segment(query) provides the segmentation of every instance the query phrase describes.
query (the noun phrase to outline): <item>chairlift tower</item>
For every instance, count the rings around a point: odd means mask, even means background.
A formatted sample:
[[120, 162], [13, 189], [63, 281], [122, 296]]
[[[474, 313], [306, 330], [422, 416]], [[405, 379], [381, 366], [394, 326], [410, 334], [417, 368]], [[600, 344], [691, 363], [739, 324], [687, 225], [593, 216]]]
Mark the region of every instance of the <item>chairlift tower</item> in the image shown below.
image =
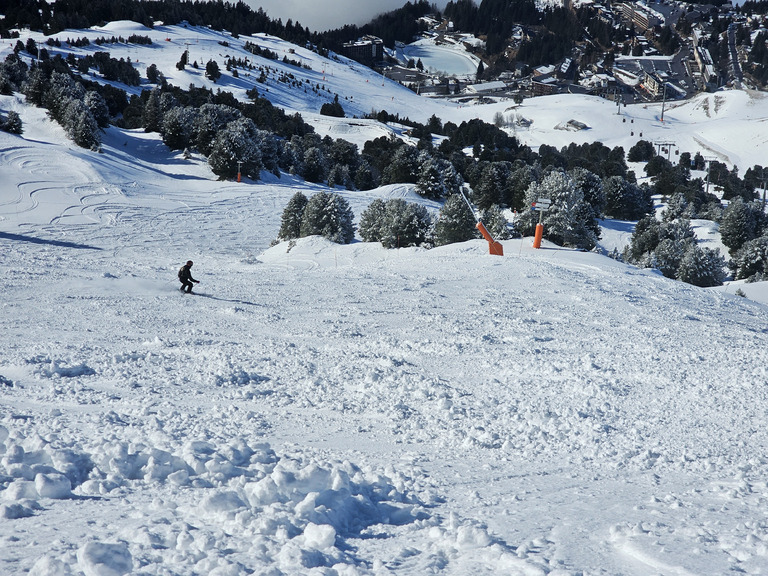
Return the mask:
[[718, 159], [714, 156], [706, 156], [702, 158], [707, 162], [707, 169], [706, 184], [705, 193], [708, 194], [709, 192], [710, 173], [711, 167], [711, 162]]

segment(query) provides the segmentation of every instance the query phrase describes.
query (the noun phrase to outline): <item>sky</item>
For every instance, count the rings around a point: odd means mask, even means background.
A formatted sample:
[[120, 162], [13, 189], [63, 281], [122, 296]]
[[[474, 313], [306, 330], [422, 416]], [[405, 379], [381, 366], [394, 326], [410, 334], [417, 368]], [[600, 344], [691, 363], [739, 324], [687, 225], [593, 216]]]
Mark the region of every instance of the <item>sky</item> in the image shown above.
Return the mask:
[[[256, 10], [260, 7], [272, 18], [278, 18], [285, 22], [289, 19], [298, 22], [314, 31], [321, 31], [338, 28], [348, 24], [363, 24], [368, 22], [376, 15], [397, 9], [405, 4], [406, 0], [379, 0], [375, 2], [356, 0], [327, 0], [321, 3], [314, 0], [246, 0], [246, 4]], [[434, 2], [439, 8], [444, 8], [448, 0], [438, 0]]]

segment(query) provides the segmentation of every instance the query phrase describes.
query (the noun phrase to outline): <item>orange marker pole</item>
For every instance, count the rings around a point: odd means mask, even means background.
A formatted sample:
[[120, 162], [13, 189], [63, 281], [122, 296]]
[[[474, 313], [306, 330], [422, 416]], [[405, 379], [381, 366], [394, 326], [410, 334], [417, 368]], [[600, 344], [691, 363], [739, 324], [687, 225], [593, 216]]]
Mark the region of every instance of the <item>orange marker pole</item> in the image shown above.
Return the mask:
[[534, 239], [533, 248], [540, 249], [543, 233], [543, 226], [541, 223], [537, 223], [535, 230], [535, 235]]

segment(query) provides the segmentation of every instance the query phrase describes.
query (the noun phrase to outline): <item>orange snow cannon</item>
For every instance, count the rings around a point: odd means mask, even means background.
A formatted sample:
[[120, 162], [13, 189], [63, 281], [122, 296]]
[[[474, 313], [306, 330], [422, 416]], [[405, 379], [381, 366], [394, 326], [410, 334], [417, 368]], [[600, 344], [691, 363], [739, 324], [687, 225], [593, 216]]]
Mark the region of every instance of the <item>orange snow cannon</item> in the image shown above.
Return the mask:
[[481, 221], [477, 221], [476, 227], [480, 232], [483, 237], [488, 241], [489, 247], [489, 254], [494, 255], [503, 256], [503, 248], [502, 244], [494, 240]]

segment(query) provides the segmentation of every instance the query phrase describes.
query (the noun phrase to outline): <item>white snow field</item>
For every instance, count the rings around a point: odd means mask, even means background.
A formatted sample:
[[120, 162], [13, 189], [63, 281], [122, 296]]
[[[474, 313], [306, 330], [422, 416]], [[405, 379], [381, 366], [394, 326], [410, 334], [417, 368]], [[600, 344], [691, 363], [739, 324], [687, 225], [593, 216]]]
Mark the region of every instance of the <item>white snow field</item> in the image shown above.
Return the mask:
[[[433, 249], [386, 250], [377, 244], [334, 245], [315, 237], [269, 247], [278, 231], [282, 209], [297, 189], [311, 194], [320, 189], [286, 175], [239, 183], [216, 181], [202, 158], [169, 152], [155, 134], [109, 128], [100, 154], [78, 148], [40, 111], [17, 95], [0, 98], [0, 111], [18, 110], [24, 123], [23, 136], [0, 135], [0, 573], [7, 576], [379, 575], [711, 575], [768, 573], [768, 308], [757, 301], [762, 285], [741, 285], [754, 300], [733, 295], [734, 285], [706, 291], [593, 254], [546, 245], [534, 251], [530, 239], [504, 241], [505, 257], [490, 256], [484, 240]], [[764, 152], [766, 102], [758, 95], [735, 92], [702, 96], [669, 112], [675, 126], [657, 126], [749, 166]], [[633, 143], [595, 98], [555, 97], [526, 102], [519, 111], [536, 117], [529, 137], [557, 146], [588, 135], [555, 130], [554, 126], [575, 116], [609, 145]], [[352, 69], [332, 76], [361, 109], [376, 107], [402, 93], [403, 111], [414, 118], [492, 117], [504, 104], [458, 108], [424, 99], [407, 109], [412, 94], [394, 87], [371, 93]], [[406, 185], [365, 192], [341, 191], [358, 217], [373, 198], [394, 196], [419, 200]], [[180, 294], [175, 272], [192, 258], [198, 296]], [[605, 243], [625, 242], [631, 225], [606, 222]], [[179, 44], [169, 53], [158, 47], [158, 67], [171, 76]], [[651, 107], [626, 110], [652, 128]], [[326, 128], [343, 132], [353, 119]]]

